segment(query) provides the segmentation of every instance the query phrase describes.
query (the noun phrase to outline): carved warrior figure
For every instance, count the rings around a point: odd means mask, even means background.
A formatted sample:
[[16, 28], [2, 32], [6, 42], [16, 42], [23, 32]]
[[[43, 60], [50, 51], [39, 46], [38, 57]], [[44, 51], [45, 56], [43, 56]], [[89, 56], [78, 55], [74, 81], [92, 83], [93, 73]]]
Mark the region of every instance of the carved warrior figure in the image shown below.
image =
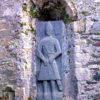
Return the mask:
[[41, 40], [39, 44], [37, 49], [38, 51], [38, 52], [37, 56], [41, 59], [41, 65], [38, 75], [37, 79], [38, 81], [42, 81], [43, 82], [44, 92], [44, 96], [45, 100], [48, 100], [45, 98], [45, 94], [47, 90], [46, 91], [47, 85], [47, 83], [50, 82], [52, 87], [51, 88], [53, 93], [53, 90], [55, 86], [56, 83], [58, 87], [59, 92], [60, 91], [62, 91], [62, 87], [60, 74], [58, 68], [56, 61], [56, 58], [61, 54], [61, 50], [60, 45], [58, 40], [52, 36], [53, 32], [53, 29], [51, 24], [49, 23], [48, 22], [46, 29], [46, 34], [47, 36]]

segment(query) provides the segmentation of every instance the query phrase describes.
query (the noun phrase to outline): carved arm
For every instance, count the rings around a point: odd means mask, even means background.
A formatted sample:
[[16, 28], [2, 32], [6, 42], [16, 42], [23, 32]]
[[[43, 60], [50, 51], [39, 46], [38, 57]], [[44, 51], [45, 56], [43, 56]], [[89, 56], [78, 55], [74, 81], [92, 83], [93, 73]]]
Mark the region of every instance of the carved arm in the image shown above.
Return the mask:
[[42, 52], [42, 43], [40, 43], [37, 48], [37, 56], [44, 62], [46, 62], [46, 58], [44, 56]]
[[56, 51], [54, 55], [50, 58], [49, 59], [50, 63], [51, 62], [58, 57], [61, 53], [61, 48], [58, 40], [55, 40], [55, 44], [54, 44]]

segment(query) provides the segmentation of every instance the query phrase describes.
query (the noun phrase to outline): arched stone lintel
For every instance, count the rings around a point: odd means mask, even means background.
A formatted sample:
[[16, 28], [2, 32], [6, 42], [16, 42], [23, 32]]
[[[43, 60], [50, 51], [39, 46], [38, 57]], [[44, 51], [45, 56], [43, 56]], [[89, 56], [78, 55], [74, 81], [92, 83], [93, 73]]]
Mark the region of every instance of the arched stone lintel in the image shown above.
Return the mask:
[[73, 2], [67, 2], [66, 0], [66, 12], [71, 18], [76, 20], [77, 18], [77, 10]]
[[[75, 4], [71, 1], [65, 0], [63, 0], [61, 1], [64, 6], [65, 6], [66, 10], [66, 12], [72, 20], [77, 20], [77, 10]], [[41, 8], [45, 2], [50, 1], [51, 1], [55, 2], [60, 0], [32, 0], [33, 3], [37, 6]]]

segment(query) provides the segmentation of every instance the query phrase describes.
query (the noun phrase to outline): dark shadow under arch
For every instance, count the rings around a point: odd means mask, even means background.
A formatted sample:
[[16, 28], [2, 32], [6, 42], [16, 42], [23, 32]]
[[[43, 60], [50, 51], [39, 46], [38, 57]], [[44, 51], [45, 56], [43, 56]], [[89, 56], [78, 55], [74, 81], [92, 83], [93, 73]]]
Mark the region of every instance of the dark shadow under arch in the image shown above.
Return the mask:
[[[72, 20], [72, 21], [77, 19], [77, 14], [73, 13], [75, 11], [71, 11], [71, 7], [67, 4], [65, 0], [43, 0], [42, 4], [41, 1], [39, 4], [39, 0], [36, 1], [38, 2], [34, 2], [36, 0], [33, 0], [33, 5], [35, 7], [38, 9], [37, 14], [38, 16], [36, 17], [40, 20], [45, 21], [52, 21], [63, 20], [63, 21], [68, 19]], [[74, 6], [72, 9], [75, 10], [76, 10]], [[67, 12], [68, 10], [68, 14]]]

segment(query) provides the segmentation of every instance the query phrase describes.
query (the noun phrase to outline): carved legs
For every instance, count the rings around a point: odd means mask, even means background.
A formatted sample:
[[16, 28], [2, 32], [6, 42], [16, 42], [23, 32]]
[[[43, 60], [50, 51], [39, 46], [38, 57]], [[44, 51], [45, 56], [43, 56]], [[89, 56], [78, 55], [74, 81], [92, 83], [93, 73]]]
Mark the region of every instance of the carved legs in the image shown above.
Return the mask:
[[52, 100], [56, 100], [56, 95], [55, 92], [56, 94], [55, 89], [55, 81], [51, 81], [51, 88]]
[[44, 92], [44, 100], [49, 100], [48, 97], [49, 99], [48, 94], [48, 85], [47, 81], [45, 81], [43, 82]]
[[[63, 90], [61, 81], [60, 80], [56, 80], [56, 82], [54, 79], [53, 81], [49, 81], [51, 85], [51, 90], [52, 100], [56, 100], [57, 95], [56, 92], [57, 92], [55, 88], [56, 88], [56, 84], [57, 84], [58, 90], [61, 91]], [[49, 86], [48, 81], [43, 81], [43, 86], [44, 94], [43, 92], [44, 96], [44, 100], [49, 100], [51, 98], [49, 96], [51, 95], [48, 95], [48, 84]]]

